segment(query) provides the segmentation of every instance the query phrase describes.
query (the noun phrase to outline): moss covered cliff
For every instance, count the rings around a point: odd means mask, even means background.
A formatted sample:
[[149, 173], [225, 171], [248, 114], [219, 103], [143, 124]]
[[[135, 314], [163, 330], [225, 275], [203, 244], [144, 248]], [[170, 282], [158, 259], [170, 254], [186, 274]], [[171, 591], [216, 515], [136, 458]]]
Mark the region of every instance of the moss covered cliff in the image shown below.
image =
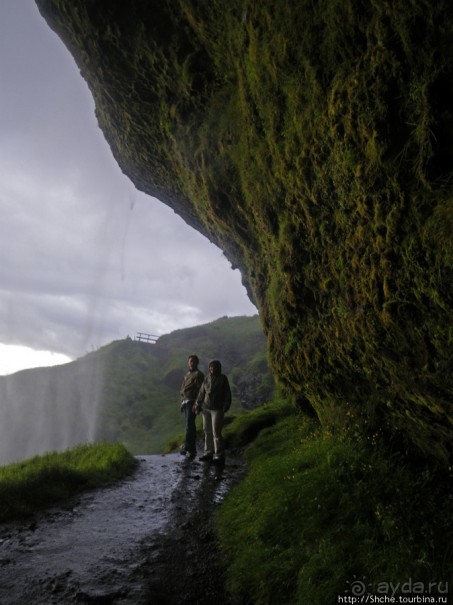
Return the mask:
[[325, 0], [321, 1], [181, 0], [36, 0], [44, 17], [70, 49], [93, 93], [99, 123], [121, 168], [140, 189], [159, 198], [223, 249], [233, 265], [239, 267], [249, 292], [259, 308], [276, 377], [302, 407], [315, 409], [326, 429], [359, 432], [373, 442], [382, 437], [446, 461], [452, 442], [452, 296], [453, 6], [449, 0]]

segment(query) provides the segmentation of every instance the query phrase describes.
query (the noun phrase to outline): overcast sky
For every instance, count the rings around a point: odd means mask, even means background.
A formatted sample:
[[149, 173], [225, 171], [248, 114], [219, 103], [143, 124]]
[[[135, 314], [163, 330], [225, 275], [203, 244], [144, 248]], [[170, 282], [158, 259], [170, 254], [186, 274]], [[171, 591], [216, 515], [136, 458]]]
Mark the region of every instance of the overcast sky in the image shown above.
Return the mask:
[[[0, 0], [0, 375], [25, 367], [48, 365], [70, 358], [74, 359], [113, 340], [135, 335], [139, 331], [160, 335], [177, 329], [206, 323], [224, 315], [252, 315], [257, 312], [245, 293], [238, 270], [234, 271], [219, 249], [190, 227], [164, 204], [137, 191], [117, 166], [96, 121], [93, 101], [71, 55], [41, 17], [33, 0]], [[53, 356], [32, 357], [30, 350], [52, 352]]]

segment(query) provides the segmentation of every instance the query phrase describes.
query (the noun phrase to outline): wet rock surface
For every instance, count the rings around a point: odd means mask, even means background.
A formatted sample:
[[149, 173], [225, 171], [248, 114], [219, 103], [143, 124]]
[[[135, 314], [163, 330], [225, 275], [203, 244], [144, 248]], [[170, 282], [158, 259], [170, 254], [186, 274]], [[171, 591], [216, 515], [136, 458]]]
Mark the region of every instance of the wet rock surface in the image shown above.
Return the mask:
[[223, 567], [220, 561], [213, 523], [212, 514], [225, 497], [232, 485], [244, 475], [245, 470], [240, 458], [228, 458], [225, 466], [220, 468], [208, 463], [187, 460], [178, 455], [140, 456], [138, 468], [132, 477], [114, 486], [82, 495], [65, 507], [45, 511], [24, 522], [0, 524], [0, 605], [61, 605], [83, 603], [126, 605], [157, 604], [229, 605], [234, 603], [225, 592]]

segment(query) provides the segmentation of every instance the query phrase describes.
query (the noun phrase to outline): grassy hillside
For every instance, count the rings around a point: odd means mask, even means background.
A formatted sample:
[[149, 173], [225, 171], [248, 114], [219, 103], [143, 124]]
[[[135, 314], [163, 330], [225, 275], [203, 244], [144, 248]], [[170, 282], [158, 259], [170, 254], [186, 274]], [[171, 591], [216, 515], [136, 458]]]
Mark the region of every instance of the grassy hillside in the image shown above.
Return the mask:
[[122, 441], [134, 453], [160, 453], [169, 437], [182, 430], [183, 422], [179, 407], [179, 391], [183, 375], [187, 369], [187, 356], [194, 352], [200, 357], [200, 369], [206, 373], [210, 359], [220, 359], [223, 371], [229, 376], [233, 394], [232, 413], [266, 403], [273, 395], [273, 378], [267, 364], [265, 339], [261, 329], [258, 317], [240, 317], [236, 318], [223, 318], [205, 325], [176, 331], [159, 339], [156, 344], [146, 344], [128, 340], [116, 342], [97, 352], [106, 359], [105, 379], [97, 434], [97, 438]]
[[120, 441], [133, 453], [161, 453], [169, 438], [183, 431], [184, 423], [179, 407], [179, 391], [183, 375], [187, 368], [187, 356], [195, 351], [200, 359], [200, 368], [206, 372], [209, 361], [218, 357], [230, 380], [233, 394], [232, 414], [263, 404], [271, 398], [274, 386], [272, 375], [267, 365], [266, 342], [257, 316], [249, 317], [223, 318], [206, 325], [176, 331], [160, 338], [154, 345], [127, 339], [114, 342], [74, 362], [60, 366], [23, 371], [0, 379], [0, 465], [47, 451], [62, 450], [82, 442], [103, 441]]
[[[385, 451], [375, 444], [324, 433], [318, 421], [296, 413], [288, 404], [274, 403], [252, 411], [231, 424], [226, 432], [227, 443], [247, 445], [245, 452], [250, 474], [233, 490], [217, 513], [220, 541], [228, 576], [229, 588], [240, 597], [238, 602], [256, 605], [323, 605], [344, 602], [400, 602], [398, 598], [415, 599], [403, 602], [449, 602], [447, 594], [453, 583], [453, 518], [451, 514], [451, 471], [421, 463], [417, 467], [409, 466], [403, 456]], [[380, 601], [374, 600], [371, 595], [379, 595]]]

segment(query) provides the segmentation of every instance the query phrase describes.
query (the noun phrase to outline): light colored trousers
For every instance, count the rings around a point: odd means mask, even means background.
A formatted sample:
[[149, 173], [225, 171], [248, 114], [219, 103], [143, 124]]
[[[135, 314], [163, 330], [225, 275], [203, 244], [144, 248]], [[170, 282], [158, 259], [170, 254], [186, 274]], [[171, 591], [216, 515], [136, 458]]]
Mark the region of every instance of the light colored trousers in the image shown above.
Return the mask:
[[209, 410], [203, 409], [202, 413], [203, 421], [203, 428], [205, 436], [205, 440], [204, 455], [207, 455], [222, 459], [225, 457], [224, 444], [224, 440], [222, 435], [222, 431], [224, 418], [224, 410]]

